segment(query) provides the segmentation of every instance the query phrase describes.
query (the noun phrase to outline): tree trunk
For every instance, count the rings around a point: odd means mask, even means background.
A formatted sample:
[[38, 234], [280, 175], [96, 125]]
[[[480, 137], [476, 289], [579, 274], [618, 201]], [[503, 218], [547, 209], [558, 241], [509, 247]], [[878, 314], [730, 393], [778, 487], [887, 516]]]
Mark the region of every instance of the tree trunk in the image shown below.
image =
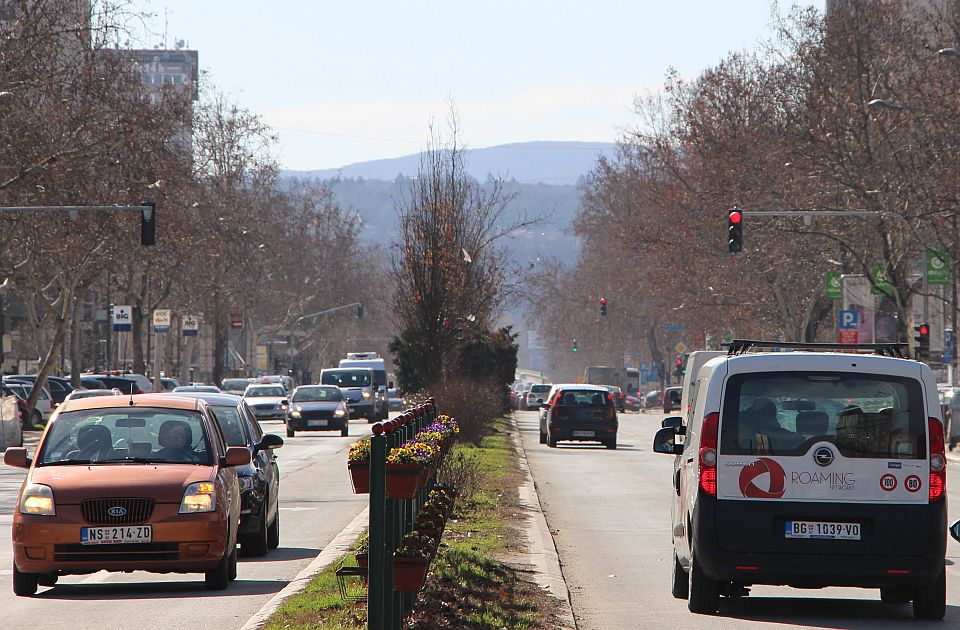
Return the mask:
[[71, 385], [75, 388], [81, 386], [80, 375], [82, 370], [81, 347], [81, 325], [82, 305], [80, 299], [75, 299], [71, 322], [70, 363], [71, 363], [70, 376]]
[[213, 378], [213, 383], [220, 383], [224, 376], [225, 366], [225, 357], [227, 349], [228, 339], [228, 331], [225, 314], [218, 309], [213, 323], [214, 335], [214, 347], [213, 351], [214, 355]]
[[145, 374], [144, 347], [143, 343], [144, 333], [143, 329], [146, 318], [143, 309], [143, 301], [139, 298], [132, 310], [131, 334], [132, 340], [133, 368], [133, 372], [137, 374]]

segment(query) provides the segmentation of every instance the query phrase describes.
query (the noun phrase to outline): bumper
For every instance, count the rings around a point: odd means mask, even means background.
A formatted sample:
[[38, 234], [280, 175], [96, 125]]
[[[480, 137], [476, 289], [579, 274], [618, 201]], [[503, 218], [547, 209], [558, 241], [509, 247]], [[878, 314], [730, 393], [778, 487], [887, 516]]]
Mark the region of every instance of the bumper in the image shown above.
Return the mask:
[[52, 517], [18, 515], [13, 526], [13, 543], [14, 561], [20, 572], [47, 574], [85, 574], [100, 571], [126, 571], [141, 570], [160, 573], [180, 573], [211, 571], [222, 559], [231, 533], [225, 516], [216, 512], [206, 514], [178, 515], [178, 505], [157, 504], [151, 519], [145, 524], [152, 525], [152, 541], [148, 543], [86, 545], [80, 544], [80, 527], [89, 526], [80, 519], [70, 519], [69, 515]]
[[372, 418], [374, 414], [374, 404], [371, 402], [365, 402], [361, 403], [348, 403], [350, 418], [358, 418], [362, 417], [367, 418]]
[[259, 420], [265, 420], [284, 419], [286, 416], [286, 409], [276, 409], [266, 410], [252, 409], [255, 417]]
[[[568, 423], [570, 422], [559, 423], [551, 422], [549, 425], [549, 431], [551, 438], [560, 441], [592, 441], [603, 442], [615, 438], [617, 434], [618, 425], [600, 425], [592, 423]], [[585, 435], [581, 435], [585, 432], [592, 432], [593, 436]], [[574, 435], [574, 433], [582, 433], [579, 435]]]
[[328, 431], [341, 430], [348, 425], [349, 419], [348, 417], [329, 419], [308, 419], [287, 417], [286, 422], [287, 428], [297, 431]]

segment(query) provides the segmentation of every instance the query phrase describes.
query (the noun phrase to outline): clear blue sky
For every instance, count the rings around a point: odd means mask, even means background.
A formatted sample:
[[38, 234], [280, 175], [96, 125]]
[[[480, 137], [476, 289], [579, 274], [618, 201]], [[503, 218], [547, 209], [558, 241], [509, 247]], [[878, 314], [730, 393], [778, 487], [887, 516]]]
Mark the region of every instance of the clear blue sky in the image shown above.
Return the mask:
[[[532, 140], [615, 141], [620, 130], [632, 124], [631, 106], [634, 95], [661, 87], [666, 69], [674, 67], [685, 77], [692, 77], [733, 50], [748, 49], [771, 34], [772, 0], [474, 0], [339, 0], [134, 0], [134, 8], [151, 12], [150, 34], [134, 36], [130, 46], [149, 47], [181, 39], [199, 52], [200, 64], [220, 89], [244, 107], [261, 115], [279, 134], [277, 154], [284, 168], [315, 169], [418, 152], [423, 146], [431, 119], [443, 124], [450, 98], [457, 106], [466, 145], [477, 147]], [[823, 0], [780, 0], [782, 14], [794, 3], [823, 7]]]

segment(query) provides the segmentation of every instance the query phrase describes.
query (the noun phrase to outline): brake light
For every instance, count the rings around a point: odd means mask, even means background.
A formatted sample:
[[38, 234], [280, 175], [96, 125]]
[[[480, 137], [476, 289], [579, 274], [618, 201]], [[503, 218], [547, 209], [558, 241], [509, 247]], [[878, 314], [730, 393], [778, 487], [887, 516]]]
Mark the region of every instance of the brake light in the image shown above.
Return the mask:
[[144, 392], [140, 389], [136, 387], [132, 387], [132, 394], [143, 394]]
[[716, 496], [717, 488], [717, 454], [718, 434], [719, 412], [714, 412], [705, 416], [702, 427], [698, 462], [699, 472], [699, 484], [702, 491], [711, 496]]
[[930, 468], [929, 489], [929, 502], [940, 501], [945, 495], [946, 475], [946, 468], [945, 447], [942, 423], [936, 418], [928, 418], [930, 450], [929, 463]]

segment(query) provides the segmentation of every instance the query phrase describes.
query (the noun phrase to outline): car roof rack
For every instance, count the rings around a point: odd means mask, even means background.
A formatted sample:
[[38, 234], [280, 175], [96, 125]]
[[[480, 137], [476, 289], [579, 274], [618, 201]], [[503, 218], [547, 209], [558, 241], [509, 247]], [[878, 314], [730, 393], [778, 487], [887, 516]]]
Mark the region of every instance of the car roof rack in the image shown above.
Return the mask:
[[735, 339], [730, 342], [721, 345], [728, 348], [728, 357], [743, 354], [755, 348], [776, 348], [814, 350], [858, 350], [869, 351], [878, 355], [899, 358], [904, 358], [903, 350], [907, 344], [903, 342], [850, 344], [840, 343], [794, 342], [741, 339]]

